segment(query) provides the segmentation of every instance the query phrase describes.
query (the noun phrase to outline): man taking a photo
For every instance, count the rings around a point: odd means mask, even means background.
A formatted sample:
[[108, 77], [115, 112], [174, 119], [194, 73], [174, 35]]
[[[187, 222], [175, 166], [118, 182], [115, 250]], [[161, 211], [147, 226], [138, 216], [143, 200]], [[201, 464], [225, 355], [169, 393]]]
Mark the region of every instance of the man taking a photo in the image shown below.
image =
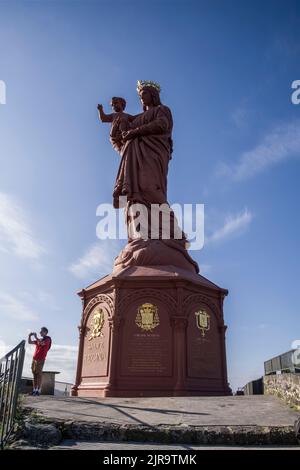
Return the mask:
[[[33, 332], [29, 334], [28, 339], [28, 343], [36, 345], [32, 363], [33, 383], [33, 396], [39, 396], [41, 391], [42, 373], [43, 368], [47, 354], [47, 353], [51, 346], [52, 342], [51, 337], [46, 335], [48, 335], [48, 330], [46, 327], [42, 327], [40, 333], [41, 339], [38, 338], [36, 333]], [[32, 335], [35, 338], [32, 341]]]

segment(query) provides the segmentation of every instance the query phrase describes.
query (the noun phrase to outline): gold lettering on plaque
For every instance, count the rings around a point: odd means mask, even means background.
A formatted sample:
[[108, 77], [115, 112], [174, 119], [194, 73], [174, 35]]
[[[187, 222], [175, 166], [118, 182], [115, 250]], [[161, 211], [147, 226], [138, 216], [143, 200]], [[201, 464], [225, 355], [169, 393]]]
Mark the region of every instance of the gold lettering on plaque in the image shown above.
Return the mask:
[[201, 332], [203, 337], [204, 337], [206, 332], [210, 329], [210, 315], [204, 310], [200, 310], [197, 312], [195, 312], [196, 319], [196, 323], [198, 330], [199, 328]]
[[104, 314], [103, 310], [99, 307], [97, 307], [94, 311], [93, 320], [92, 318], [91, 327], [91, 333], [89, 339], [90, 340], [91, 340], [98, 337], [103, 337], [102, 328], [103, 330], [104, 322]]
[[158, 326], [160, 322], [158, 314], [158, 307], [150, 303], [145, 303], [138, 307], [138, 311], [135, 322], [136, 323], [138, 327], [145, 331], [151, 331]]
[[87, 349], [88, 351], [84, 356], [86, 361], [89, 362], [102, 361], [106, 360], [106, 354], [105, 350], [104, 345], [103, 343], [98, 343], [92, 342], [87, 345]]

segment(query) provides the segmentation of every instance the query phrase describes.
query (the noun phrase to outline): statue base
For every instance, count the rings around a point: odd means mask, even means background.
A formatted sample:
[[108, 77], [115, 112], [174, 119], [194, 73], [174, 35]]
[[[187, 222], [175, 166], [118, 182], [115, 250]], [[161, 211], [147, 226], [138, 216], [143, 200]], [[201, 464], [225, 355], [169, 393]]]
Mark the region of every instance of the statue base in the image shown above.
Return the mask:
[[78, 293], [83, 300], [83, 311], [81, 323], [79, 327], [80, 335], [76, 382], [72, 390], [72, 396], [104, 397], [183, 396], [191, 395], [204, 396], [231, 395], [231, 390], [227, 381], [225, 342], [225, 327], [223, 317], [223, 301], [228, 291], [217, 286], [202, 276], [173, 266], [135, 266], [105, 277]]

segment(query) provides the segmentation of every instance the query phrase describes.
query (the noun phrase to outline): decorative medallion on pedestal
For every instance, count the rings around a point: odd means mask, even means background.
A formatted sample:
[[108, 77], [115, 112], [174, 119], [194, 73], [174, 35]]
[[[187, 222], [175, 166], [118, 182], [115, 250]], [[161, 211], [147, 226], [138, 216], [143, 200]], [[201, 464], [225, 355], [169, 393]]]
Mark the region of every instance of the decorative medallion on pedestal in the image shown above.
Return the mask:
[[154, 305], [149, 303], [145, 303], [138, 307], [138, 311], [135, 322], [142, 330], [147, 331], [151, 331], [158, 326], [160, 322], [159, 323], [158, 308]]
[[98, 337], [103, 337], [102, 328], [103, 330], [104, 322], [104, 313], [102, 309], [98, 307], [94, 311], [93, 317], [92, 320], [92, 328], [89, 340], [91, 340]]
[[205, 332], [209, 330], [210, 328], [210, 315], [204, 310], [200, 310], [197, 312], [195, 312], [196, 319], [196, 323], [198, 328], [201, 332], [203, 337], [205, 336]]

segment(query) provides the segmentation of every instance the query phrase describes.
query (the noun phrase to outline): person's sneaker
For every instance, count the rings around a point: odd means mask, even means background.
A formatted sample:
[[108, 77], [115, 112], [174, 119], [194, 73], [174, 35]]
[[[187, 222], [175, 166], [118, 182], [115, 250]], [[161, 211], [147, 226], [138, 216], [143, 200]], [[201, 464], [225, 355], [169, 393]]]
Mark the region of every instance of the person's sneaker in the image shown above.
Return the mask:
[[32, 393], [32, 396], [36, 396], [37, 391], [36, 393], [35, 389]]
[[38, 391], [36, 391], [35, 396], [40, 396], [40, 392]]

